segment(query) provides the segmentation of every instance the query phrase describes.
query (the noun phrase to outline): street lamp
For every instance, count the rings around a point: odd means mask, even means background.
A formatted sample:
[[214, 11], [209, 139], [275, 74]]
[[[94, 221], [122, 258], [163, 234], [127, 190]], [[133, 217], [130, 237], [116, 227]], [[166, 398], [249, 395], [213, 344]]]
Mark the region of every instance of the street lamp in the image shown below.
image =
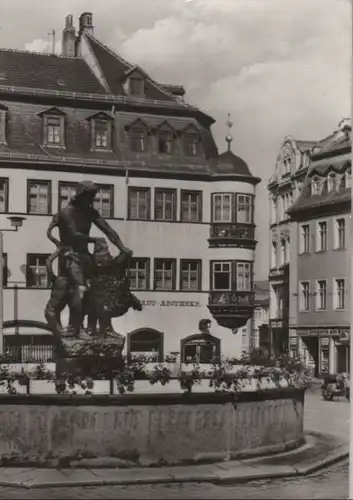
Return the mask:
[[3, 342], [3, 336], [4, 311], [3, 303], [4, 305], [3, 296], [3, 281], [4, 269], [3, 246], [3, 232], [17, 232], [19, 228], [23, 226], [24, 217], [12, 216], [7, 218], [11, 223], [11, 228], [5, 229], [0, 229], [0, 355], [2, 355], [4, 347]]

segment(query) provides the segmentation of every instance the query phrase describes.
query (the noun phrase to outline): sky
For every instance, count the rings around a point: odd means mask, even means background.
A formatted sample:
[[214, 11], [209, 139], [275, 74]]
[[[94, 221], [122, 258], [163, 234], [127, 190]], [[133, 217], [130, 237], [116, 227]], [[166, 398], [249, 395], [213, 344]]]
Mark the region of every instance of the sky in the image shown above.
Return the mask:
[[72, 13], [77, 27], [79, 15], [85, 11], [93, 12], [94, 35], [130, 62], [142, 66], [151, 77], [160, 82], [181, 84], [186, 88], [186, 100], [216, 118], [213, 130], [220, 153], [225, 149], [226, 122], [228, 112], [232, 115], [233, 152], [245, 160], [253, 174], [264, 179], [257, 189], [256, 216], [258, 246], [255, 270], [256, 279], [267, 279], [269, 262], [268, 197], [266, 185], [275, 168], [277, 155], [285, 136], [290, 135], [297, 139], [317, 140], [326, 136], [336, 129], [341, 118], [351, 116], [351, 24], [352, 16], [350, 0], [99, 0], [0, 0], [0, 47], [50, 52], [50, 31], [55, 28], [58, 53], [65, 16]]

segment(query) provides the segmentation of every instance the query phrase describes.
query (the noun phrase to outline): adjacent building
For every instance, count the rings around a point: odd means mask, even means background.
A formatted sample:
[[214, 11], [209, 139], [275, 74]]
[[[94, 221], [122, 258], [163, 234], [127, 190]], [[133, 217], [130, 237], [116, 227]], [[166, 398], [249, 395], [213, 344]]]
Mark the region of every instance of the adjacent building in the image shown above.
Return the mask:
[[326, 373], [349, 372], [349, 354], [351, 311], [350, 265], [351, 259], [350, 239], [351, 215], [351, 125], [346, 121], [342, 121], [338, 130], [313, 148], [311, 156], [311, 164], [305, 179], [302, 192], [289, 211], [291, 219], [290, 302], [290, 344], [292, 352], [297, 352], [314, 362], [316, 375], [320, 376]]
[[269, 294], [269, 332], [268, 349], [273, 354], [282, 354], [287, 352], [289, 348], [289, 280], [290, 269], [289, 262], [292, 262], [291, 249], [291, 222], [287, 210], [300, 195], [310, 162], [310, 151], [317, 141], [310, 141], [296, 140], [288, 135], [284, 140], [277, 158], [275, 172], [269, 181], [268, 188], [270, 200], [270, 233]]
[[259, 349], [263, 352], [269, 353], [271, 350], [269, 320], [269, 281], [255, 281], [255, 307], [252, 322], [252, 337], [251, 348]]
[[[63, 30], [63, 55], [35, 53], [16, 50], [0, 50], [0, 223], [3, 230], [9, 227], [8, 216], [25, 217], [23, 227], [17, 232], [4, 232], [4, 337], [6, 350], [16, 345], [23, 359], [49, 357], [51, 341], [43, 313], [49, 293], [45, 260], [54, 249], [45, 234], [52, 216], [74, 195], [76, 183], [86, 179], [94, 180], [100, 188], [94, 205], [134, 252], [130, 273], [131, 287], [144, 304], [143, 312], [131, 312], [114, 322], [115, 329], [127, 335], [126, 349], [130, 352], [149, 352], [161, 359], [169, 352], [177, 352], [184, 358], [196, 355], [208, 360], [210, 349], [213, 354], [239, 355], [242, 350], [242, 337], [232, 334], [250, 322], [254, 307], [253, 270], [256, 243], [254, 217], [255, 189], [260, 180], [252, 175], [246, 163], [231, 151], [231, 136], [227, 137], [227, 150], [219, 155], [211, 130], [214, 119], [184, 101], [184, 88], [178, 85], [158, 83], [140, 67], [127, 62], [94, 37], [91, 12], [80, 15], [78, 34], [74, 28], [72, 16], [67, 16]], [[195, 341], [200, 319], [212, 320], [207, 346]]]

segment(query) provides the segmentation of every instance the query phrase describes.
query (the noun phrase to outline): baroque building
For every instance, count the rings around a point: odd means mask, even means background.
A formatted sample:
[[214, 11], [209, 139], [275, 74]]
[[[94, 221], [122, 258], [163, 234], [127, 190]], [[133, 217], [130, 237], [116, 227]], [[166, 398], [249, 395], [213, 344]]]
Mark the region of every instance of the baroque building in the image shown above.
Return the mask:
[[302, 190], [303, 184], [310, 162], [310, 151], [317, 141], [309, 141], [297, 140], [289, 136], [284, 139], [277, 158], [275, 173], [270, 179], [268, 186], [270, 201], [270, 252], [269, 275], [269, 336], [266, 349], [270, 352], [280, 354], [287, 352], [289, 347], [289, 281], [291, 253], [291, 222], [287, 211], [300, 194]]
[[314, 146], [311, 156], [311, 164], [306, 176], [301, 195], [289, 210], [291, 222], [290, 299], [290, 327], [289, 332], [292, 351], [297, 352], [314, 365], [316, 377], [329, 373], [349, 372], [349, 355], [351, 312], [351, 289], [350, 285], [351, 265], [350, 233], [351, 219], [351, 126], [349, 120], [342, 120], [337, 130], [323, 141]]
[[[254, 217], [255, 189], [260, 180], [252, 175], [246, 163], [231, 151], [231, 137], [227, 136], [227, 150], [219, 155], [211, 130], [214, 119], [184, 100], [185, 89], [179, 85], [158, 83], [139, 66], [130, 64], [94, 37], [92, 13], [82, 13], [77, 33], [71, 16], [67, 16], [63, 33], [63, 55], [36, 53], [17, 50], [0, 50], [0, 209], [1, 227], [6, 230], [11, 216], [25, 217], [23, 227], [17, 232], [4, 232], [4, 254], [5, 270], [3, 282], [4, 340], [6, 350], [16, 350], [22, 360], [50, 358], [52, 338], [44, 321], [43, 309], [50, 293], [45, 261], [54, 248], [45, 235], [52, 216], [74, 195], [76, 183], [86, 179], [94, 180], [100, 188], [94, 206], [135, 253], [129, 273], [131, 287], [145, 306], [142, 312], [132, 312], [114, 321], [115, 329], [127, 335], [126, 349], [130, 352], [148, 352], [160, 360], [169, 352], [179, 353], [182, 358], [209, 360], [211, 354], [237, 356], [242, 350], [240, 336], [231, 334], [246, 325], [251, 319], [254, 307], [253, 270], [256, 243]], [[213, 320], [207, 339], [197, 331], [201, 319]]]

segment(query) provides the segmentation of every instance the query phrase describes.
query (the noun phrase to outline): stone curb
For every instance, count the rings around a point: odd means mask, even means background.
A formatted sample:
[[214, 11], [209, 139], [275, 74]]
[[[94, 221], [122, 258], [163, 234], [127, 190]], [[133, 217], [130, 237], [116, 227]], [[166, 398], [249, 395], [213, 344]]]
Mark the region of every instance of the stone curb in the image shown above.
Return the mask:
[[[349, 445], [342, 445], [335, 448], [330, 452], [322, 453], [310, 458], [307, 462], [303, 461], [300, 465], [282, 465], [264, 464], [258, 465], [245, 461], [236, 461], [236, 466], [230, 467], [232, 463], [189, 467], [182, 471], [177, 471], [177, 466], [172, 474], [173, 468], [164, 469], [144, 469], [139, 471], [126, 469], [119, 470], [120, 477], [116, 477], [117, 470], [103, 469], [97, 473], [106, 477], [100, 477], [90, 470], [75, 470], [67, 472], [68, 476], [62, 471], [47, 469], [42, 480], [27, 476], [35, 476], [35, 469], [4, 469], [10, 470], [14, 478], [1, 479], [2, 472], [0, 468], [0, 487], [14, 487], [30, 489], [70, 487], [100, 486], [158, 484], [201, 482], [207, 482], [215, 484], [243, 483], [252, 481], [278, 479], [304, 476], [329, 466], [336, 462], [346, 459], [349, 455]], [[28, 477], [24, 480], [16, 479], [21, 473]], [[53, 475], [53, 480], [44, 477]]]

